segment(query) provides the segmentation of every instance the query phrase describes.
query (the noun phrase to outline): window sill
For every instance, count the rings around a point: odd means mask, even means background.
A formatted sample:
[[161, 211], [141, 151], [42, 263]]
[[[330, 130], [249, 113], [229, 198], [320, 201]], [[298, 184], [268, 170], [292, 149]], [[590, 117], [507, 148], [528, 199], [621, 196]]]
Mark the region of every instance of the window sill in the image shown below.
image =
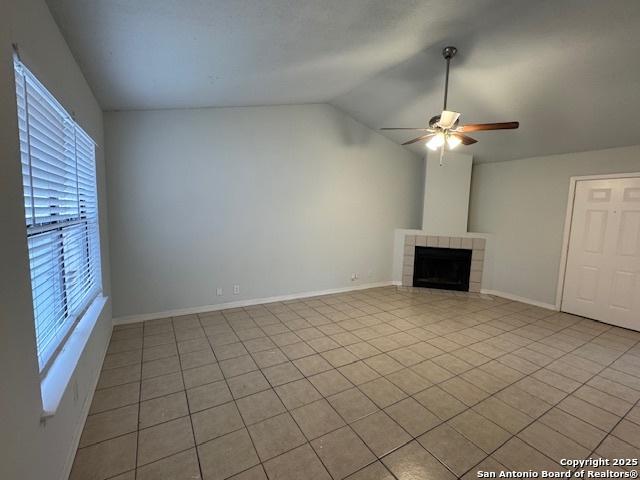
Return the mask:
[[63, 396], [74, 373], [82, 353], [97, 321], [107, 301], [107, 297], [98, 294], [75, 327], [62, 349], [58, 354], [46, 375], [40, 382], [43, 411], [41, 416], [43, 420], [55, 415]]

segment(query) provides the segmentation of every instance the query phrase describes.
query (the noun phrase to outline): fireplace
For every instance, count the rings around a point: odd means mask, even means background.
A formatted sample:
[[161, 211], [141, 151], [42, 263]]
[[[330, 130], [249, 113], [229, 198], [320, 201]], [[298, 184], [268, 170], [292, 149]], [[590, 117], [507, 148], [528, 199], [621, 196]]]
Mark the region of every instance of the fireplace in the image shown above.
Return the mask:
[[422, 287], [464, 291], [469, 291], [470, 276], [472, 255], [472, 250], [456, 248], [440, 248], [416, 246], [414, 263], [413, 282], [413, 287]]

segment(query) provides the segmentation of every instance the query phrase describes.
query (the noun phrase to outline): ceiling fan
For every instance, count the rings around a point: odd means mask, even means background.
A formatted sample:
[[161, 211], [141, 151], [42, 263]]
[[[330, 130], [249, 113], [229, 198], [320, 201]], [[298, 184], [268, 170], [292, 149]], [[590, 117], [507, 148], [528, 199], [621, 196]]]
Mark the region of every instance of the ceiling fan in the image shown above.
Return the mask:
[[441, 147], [440, 160], [441, 166], [444, 152], [445, 144], [452, 150], [461, 143], [467, 146], [478, 142], [465, 133], [491, 130], [514, 129], [519, 128], [519, 122], [486, 123], [459, 125], [460, 113], [447, 110], [447, 102], [450, 62], [457, 52], [457, 48], [453, 46], [446, 46], [441, 53], [446, 61], [446, 68], [443, 112], [439, 115], [433, 116], [429, 121], [428, 127], [422, 128], [384, 128], [380, 130], [414, 130], [427, 132], [422, 135], [401, 144], [408, 145], [421, 141], [425, 141], [428, 148], [434, 151]]

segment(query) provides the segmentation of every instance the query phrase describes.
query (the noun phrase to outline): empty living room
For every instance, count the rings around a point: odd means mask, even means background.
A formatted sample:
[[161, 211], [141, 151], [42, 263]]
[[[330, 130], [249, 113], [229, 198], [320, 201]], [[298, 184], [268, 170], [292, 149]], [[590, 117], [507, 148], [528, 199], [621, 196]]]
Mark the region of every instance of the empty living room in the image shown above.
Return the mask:
[[471, 480], [481, 478], [638, 478], [640, 457], [640, 0], [0, 0], [0, 480]]

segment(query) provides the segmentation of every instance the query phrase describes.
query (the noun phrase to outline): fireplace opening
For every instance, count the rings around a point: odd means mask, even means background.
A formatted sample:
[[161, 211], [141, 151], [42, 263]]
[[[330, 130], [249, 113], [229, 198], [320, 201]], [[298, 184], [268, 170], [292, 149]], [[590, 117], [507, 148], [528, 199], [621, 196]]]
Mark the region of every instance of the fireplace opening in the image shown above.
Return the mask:
[[425, 247], [415, 246], [415, 253], [413, 283], [413, 287], [421, 287], [442, 289], [464, 291], [469, 291], [469, 284], [472, 250], [460, 249]]

